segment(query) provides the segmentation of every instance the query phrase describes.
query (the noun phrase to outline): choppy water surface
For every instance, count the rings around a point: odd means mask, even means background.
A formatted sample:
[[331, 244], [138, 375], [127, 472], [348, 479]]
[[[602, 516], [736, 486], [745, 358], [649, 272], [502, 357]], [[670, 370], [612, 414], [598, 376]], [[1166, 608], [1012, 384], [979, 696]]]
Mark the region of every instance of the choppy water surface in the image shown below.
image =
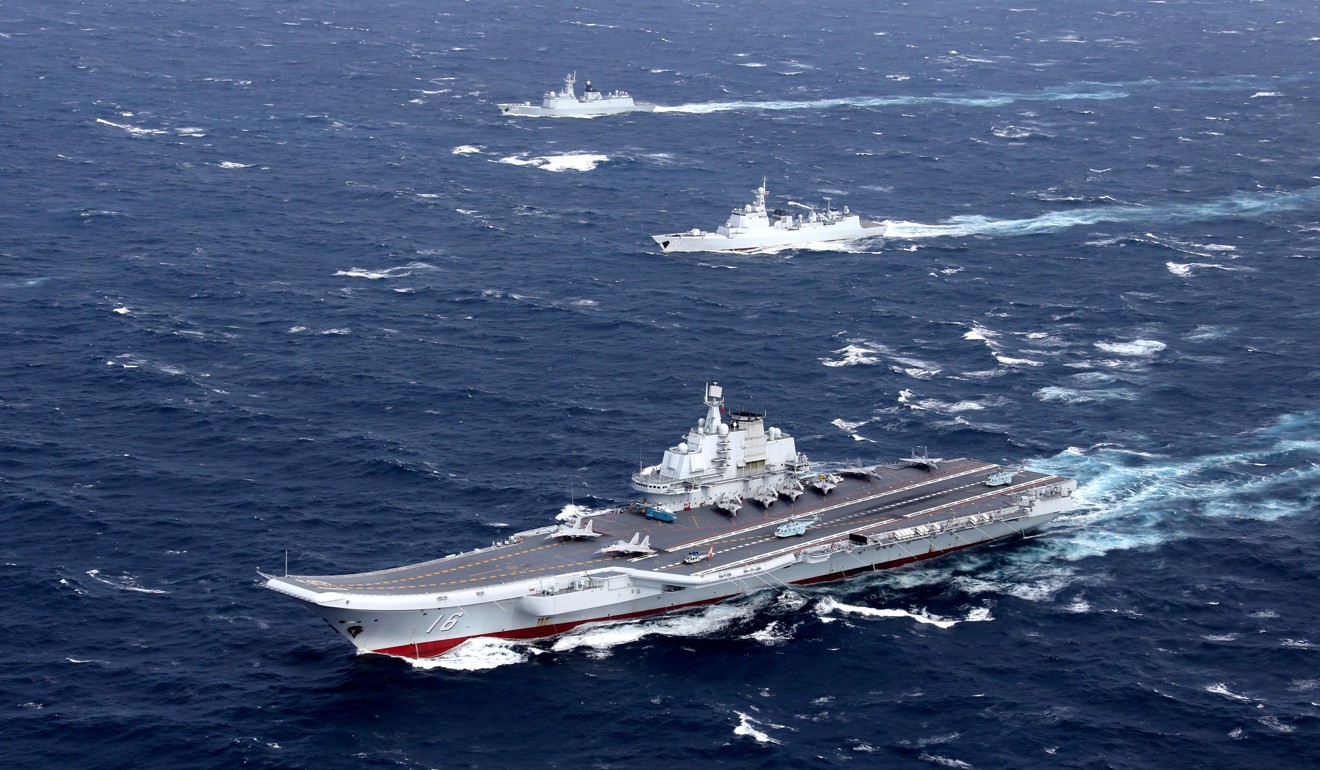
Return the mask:
[[[1320, 762], [1316, 503], [1320, 456], [1318, 75], [1320, 13], [1311, 2], [789, 4], [634, 3], [596, 8], [522, 4], [92, 2], [8, 9], [2, 16], [0, 240], [2, 587], [9, 601], [0, 736], [12, 767], [107, 767], [1299, 767]], [[315, 574], [379, 568], [485, 544], [579, 504], [598, 508], [628, 499], [627, 474], [663, 451], [699, 414], [702, 383], [722, 381], [735, 407], [763, 410], [817, 461], [885, 460], [927, 444], [935, 454], [1029, 464], [1079, 478], [1084, 506], [1038, 538], [832, 586], [761, 593], [723, 606], [526, 644], [490, 640], [422, 664], [356, 654], [301, 607], [256, 587], [256, 567]], [[775, 203], [820, 201], [894, 222], [886, 240], [738, 256], [658, 254], [647, 234], [715, 225], [765, 177]], [[505, 120], [493, 104], [534, 98], [570, 72], [663, 106], [656, 113], [587, 120]]]

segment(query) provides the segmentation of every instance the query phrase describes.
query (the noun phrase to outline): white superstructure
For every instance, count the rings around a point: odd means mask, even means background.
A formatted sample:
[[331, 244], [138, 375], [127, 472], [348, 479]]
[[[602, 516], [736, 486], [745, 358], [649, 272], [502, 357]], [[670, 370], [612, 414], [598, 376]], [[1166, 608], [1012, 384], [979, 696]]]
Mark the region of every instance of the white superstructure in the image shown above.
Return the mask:
[[607, 93], [600, 92], [593, 87], [590, 81], [586, 81], [584, 94], [580, 97], [575, 92], [576, 74], [572, 73], [566, 76], [562, 90], [546, 92], [540, 106], [534, 105], [530, 102], [497, 104], [503, 115], [530, 117], [589, 117], [630, 112], [653, 112], [656, 105], [636, 102], [626, 91], [617, 90]]
[[764, 178], [762, 185], [753, 192], [754, 197], [751, 203], [735, 208], [724, 224], [712, 232], [695, 229], [683, 232], [650, 236], [666, 252], [696, 252], [747, 251], [785, 247], [820, 242], [879, 237], [884, 235], [888, 223], [863, 220], [845, 206], [842, 211], [834, 211], [827, 202], [824, 212], [798, 203], [788, 203], [803, 213], [796, 213], [781, 209], [770, 211], [766, 207], [767, 190]]
[[807, 457], [796, 452], [793, 438], [776, 427], [765, 428], [763, 415], [746, 412], [733, 412], [728, 423], [724, 422], [724, 400], [721, 386], [712, 382], [706, 386], [705, 401], [707, 412], [677, 445], [666, 450], [661, 463], [641, 470], [632, 476], [631, 485], [649, 501], [673, 510], [720, 504], [748, 498], [764, 500], [767, 507], [802, 474], [810, 470]]

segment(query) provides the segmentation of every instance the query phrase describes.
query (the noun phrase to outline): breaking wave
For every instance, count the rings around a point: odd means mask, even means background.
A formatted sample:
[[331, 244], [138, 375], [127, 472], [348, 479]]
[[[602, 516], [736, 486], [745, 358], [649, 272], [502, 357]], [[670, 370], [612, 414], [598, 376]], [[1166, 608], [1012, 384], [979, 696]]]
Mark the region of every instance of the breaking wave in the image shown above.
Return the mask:
[[879, 609], [843, 603], [831, 597], [825, 597], [815, 604], [815, 612], [823, 619], [828, 620], [830, 615], [837, 612], [868, 617], [889, 618], [908, 618], [918, 623], [931, 625], [946, 629], [963, 622], [981, 622], [994, 620], [990, 612], [987, 608], [974, 608], [963, 618], [947, 618], [933, 615], [922, 609], [913, 612], [899, 609]]
[[526, 662], [532, 655], [541, 654], [541, 651], [527, 644], [496, 638], [478, 637], [464, 642], [441, 657], [422, 659], [403, 658], [412, 666], [419, 669], [442, 669], [458, 671], [483, 671], [505, 666]]
[[607, 657], [615, 647], [631, 643], [650, 636], [681, 637], [698, 637], [711, 635], [753, 615], [767, 601], [763, 598], [759, 601], [715, 605], [694, 613], [664, 616], [649, 620], [612, 622], [585, 625], [558, 638], [551, 647], [556, 652], [565, 652], [587, 647], [594, 656]]
[[334, 273], [335, 276], [362, 278], [370, 280], [378, 280], [410, 276], [417, 272], [435, 270], [434, 266], [421, 262], [412, 262], [407, 265], [379, 270], [371, 270], [355, 267], [348, 270], [339, 270]]
[[609, 157], [605, 155], [582, 152], [575, 152], [555, 155], [528, 157], [524, 153], [499, 159], [499, 163], [521, 166], [527, 166], [550, 172], [577, 171], [582, 172], [592, 171], [601, 163], [609, 161]]
[[[782, 745], [782, 741], [774, 738], [758, 728], [762, 726], [762, 722], [741, 711], [735, 711], [740, 723], [733, 729], [734, 735], [749, 737], [759, 743], [766, 744]], [[783, 725], [764, 723], [769, 727], [783, 729]]]
[[117, 589], [126, 591], [159, 595], [170, 593], [164, 590], [144, 588], [132, 575], [108, 576], [102, 576], [99, 569], [92, 569], [84, 573], [89, 577], [99, 582]]

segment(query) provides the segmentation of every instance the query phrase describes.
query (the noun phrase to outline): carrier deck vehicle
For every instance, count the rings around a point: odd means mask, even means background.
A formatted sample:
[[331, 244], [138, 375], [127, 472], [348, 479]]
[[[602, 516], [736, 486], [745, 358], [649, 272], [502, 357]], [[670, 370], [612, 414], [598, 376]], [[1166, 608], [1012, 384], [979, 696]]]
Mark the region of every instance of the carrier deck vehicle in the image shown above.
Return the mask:
[[[723, 388], [710, 383], [705, 390], [706, 413], [656, 465], [640, 470], [631, 479], [643, 502], [522, 532], [493, 545], [423, 563], [358, 574], [319, 576], [260, 574], [266, 587], [302, 602], [359, 650], [411, 658], [434, 657], [474, 637], [521, 639], [551, 636], [592, 621], [616, 621], [718, 602], [762, 589], [822, 582], [893, 567], [996, 540], [1020, 538], [1073, 508], [1074, 480], [1020, 469], [1004, 483], [1002, 466], [970, 459], [940, 459], [921, 451], [897, 462], [822, 470], [797, 451], [792, 436], [765, 424], [762, 414], [724, 411]], [[672, 522], [646, 513], [661, 509], [672, 512]]]
[[657, 105], [646, 103], [637, 103], [627, 92], [618, 90], [607, 93], [600, 92], [593, 87], [590, 81], [586, 81], [584, 94], [580, 97], [575, 92], [576, 74], [566, 75], [562, 90], [545, 92], [541, 105], [534, 105], [530, 102], [497, 104], [503, 115], [527, 117], [591, 117], [632, 112], [653, 112]]
[[863, 220], [845, 206], [842, 211], [833, 211], [827, 198], [824, 212], [803, 204], [789, 202], [788, 206], [799, 209], [801, 214], [779, 208], [769, 212], [766, 205], [767, 191], [764, 178], [762, 185], [754, 191], [752, 203], [733, 209], [725, 223], [712, 232], [694, 228], [690, 231], [650, 236], [664, 252], [741, 252], [797, 246], [812, 243], [882, 237], [887, 229], [887, 222]]

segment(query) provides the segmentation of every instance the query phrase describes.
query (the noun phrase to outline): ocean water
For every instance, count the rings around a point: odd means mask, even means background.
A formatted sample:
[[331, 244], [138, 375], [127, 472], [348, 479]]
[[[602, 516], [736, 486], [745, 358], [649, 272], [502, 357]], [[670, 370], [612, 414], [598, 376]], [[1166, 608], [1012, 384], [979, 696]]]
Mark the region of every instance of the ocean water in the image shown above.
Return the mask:
[[[1279, 768], [1320, 764], [1320, 534], [1320, 341], [1320, 9], [1302, 0], [861, 3], [639, 2], [590, 6], [547, 3], [136, 2], [7, 5], [0, 14], [0, 383], [0, 584], [5, 600], [0, 738], [8, 768], [954, 767]], [[1032, 541], [973, 551], [843, 584], [757, 594], [713, 608], [529, 643], [475, 642], [436, 662], [358, 655], [297, 604], [259, 588], [255, 569], [346, 573], [432, 558], [543, 524], [567, 505], [605, 506], [629, 500], [628, 474], [652, 461], [700, 414], [701, 385], [718, 379], [735, 407], [762, 410], [816, 461], [883, 460], [925, 445], [935, 454], [1031, 465], [1078, 478], [1083, 506]], [[746, 255], [660, 255], [647, 234], [717, 225], [765, 177], [774, 203], [821, 200], [894, 223], [884, 240]], [[537, 98], [569, 72], [663, 106], [658, 112], [588, 120], [506, 120], [494, 103]]]

